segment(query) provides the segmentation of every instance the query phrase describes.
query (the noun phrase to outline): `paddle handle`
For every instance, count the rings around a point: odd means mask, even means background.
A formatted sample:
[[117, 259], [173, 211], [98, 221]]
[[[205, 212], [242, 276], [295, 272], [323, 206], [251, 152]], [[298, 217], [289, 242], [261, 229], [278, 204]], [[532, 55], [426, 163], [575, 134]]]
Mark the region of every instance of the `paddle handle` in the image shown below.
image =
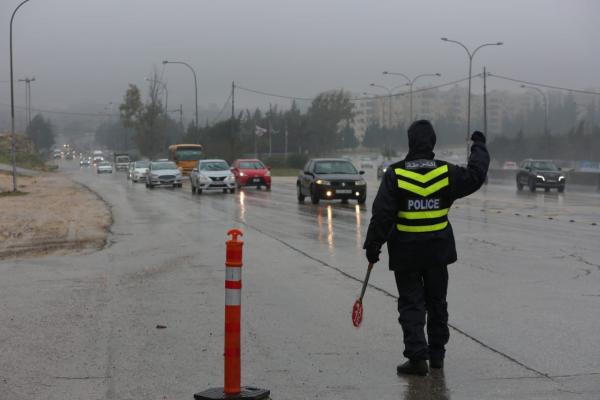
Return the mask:
[[367, 271], [363, 284], [359, 300], [362, 302], [362, 300], [366, 291], [371, 272], [374, 265], [373, 263], [369, 263], [368, 266]]

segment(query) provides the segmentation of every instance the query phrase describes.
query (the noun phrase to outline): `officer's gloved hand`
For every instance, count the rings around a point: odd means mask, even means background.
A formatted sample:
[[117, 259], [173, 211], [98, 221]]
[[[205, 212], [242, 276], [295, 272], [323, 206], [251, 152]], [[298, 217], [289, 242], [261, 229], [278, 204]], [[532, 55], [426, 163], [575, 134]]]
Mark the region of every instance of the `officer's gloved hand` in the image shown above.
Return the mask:
[[378, 262], [379, 258], [380, 250], [378, 246], [370, 246], [366, 248], [366, 257], [369, 262], [374, 264]]
[[471, 137], [471, 140], [474, 142], [481, 142], [485, 144], [486, 142], [486, 138], [484, 134], [482, 132], [478, 131], [474, 131]]

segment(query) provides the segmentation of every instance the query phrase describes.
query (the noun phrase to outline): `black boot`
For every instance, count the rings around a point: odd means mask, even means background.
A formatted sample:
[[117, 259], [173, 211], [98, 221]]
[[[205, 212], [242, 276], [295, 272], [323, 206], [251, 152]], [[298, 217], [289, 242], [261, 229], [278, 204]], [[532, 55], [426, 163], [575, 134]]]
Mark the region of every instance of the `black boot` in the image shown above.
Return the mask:
[[430, 359], [429, 364], [430, 368], [435, 369], [443, 369], [444, 365], [444, 360], [442, 359]]
[[427, 375], [428, 371], [429, 371], [427, 363], [425, 360], [409, 360], [402, 365], [397, 366], [397, 375], [419, 375], [423, 376]]

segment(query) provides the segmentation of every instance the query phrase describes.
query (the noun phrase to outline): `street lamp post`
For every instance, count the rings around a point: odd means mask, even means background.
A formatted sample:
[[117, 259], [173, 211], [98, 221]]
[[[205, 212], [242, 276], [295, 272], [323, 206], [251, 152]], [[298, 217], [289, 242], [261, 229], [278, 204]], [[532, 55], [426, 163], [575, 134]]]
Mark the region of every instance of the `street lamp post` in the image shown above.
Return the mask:
[[198, 95], [197, 78], [195, 70], [188, 63], [180, 61], [173, 61], [165, 60], [161, 63], [166, 64], [179, 64], [184, 65], [188, 68], [189, 68], [193, 75], [195, 88], [195, 127], [197, 128], [199, 127], [198, 116]]
[[391, 75], [400, 76], [406, 79], [408, 83], [406, 84], [409, 86], [410, 108], [410, 121], [412, 124], [413, 118], [413, 87], [416, 80], [422, 77], [433, 76], [441, 77], [441, 73], [431, 73], [423, 74], [419, 75], [412, 79], [410, 79], [407, 75], [398, 72], [394, 72], [384, 71], [383, 74], [386, 75]]
[[17, 190], [16, 155], [16, 142], [14, 116], [14, 89], [13, 66], [13, 33], [12, 28], [15, 15], [19, 8], [30, 0], [24, 0], [16, 7], [12, 14], [10, 22], [9, 44], [10, 62], [10, 86], [11, 108], [11, 141], [12, 169], [13, 191], [16, 192]]
[[542, 96], [544, 103], [544, 135], [548, 135], [548, 104], [546, 94], [540, 89], [538, 87], [521, 84], [521, 88], [525, 88], [532, 89], [536, 91]]
[[471, 52], [463, 43], [444, 37], [440, 40], [457, 44], [463, 48], [467, 53], [469, 60], [468, 90], [467, 120], [467, 133], [466, 137], [467, 147], [467, 160], [468, 162], [469, 150], [469, 146], [468, 146], [470, 135], [470, 126], [471, 104], [471, 88], [472, 62], [474, 57], [478, 50], [484, 47], [489, 46], [498, 46], [503, 45], [503, 42], [489, 43], [484, 43], [477, 47]]

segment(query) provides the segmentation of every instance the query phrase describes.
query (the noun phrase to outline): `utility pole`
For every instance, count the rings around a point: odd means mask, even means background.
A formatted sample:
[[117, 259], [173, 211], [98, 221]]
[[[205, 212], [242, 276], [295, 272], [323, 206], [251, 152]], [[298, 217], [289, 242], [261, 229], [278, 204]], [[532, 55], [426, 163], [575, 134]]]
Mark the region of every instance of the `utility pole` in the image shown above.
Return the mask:
[[270, 102], [269, 109], [269, 115], [268, 126], [269, 146], [269, 158], [273, 157], [272, 156], [272, 106]]
[[284, 135], [284, 150], [285, 158], [287, 161], [288, 153], [288, 136], [287, 121], [288, 120], [284, 119], [284, 130], [285, 128]]
[[235, 115], [235, 84], [233, 80], [232, 82], [231, 95], [231, 115], [230, 134], [230, 138], [231, 154], [232, 160], [233, 162], [234, 152], [234, 135], [235, 127], [234, 129]]
[[182, 117], [183, 113], [182, 109], [182, 105], [181, 103], [179, 107], [180, 120], [180, 124], [182, 131], [183, 129], [183, 119]]
[[488, 127], [487, 116], [487, 92], [486, 79], [487, 77], [486, 68], [484, 65], [483, 70], [483, 109], [484, 129], [484, 133], [488, 138], [489, 139]]

